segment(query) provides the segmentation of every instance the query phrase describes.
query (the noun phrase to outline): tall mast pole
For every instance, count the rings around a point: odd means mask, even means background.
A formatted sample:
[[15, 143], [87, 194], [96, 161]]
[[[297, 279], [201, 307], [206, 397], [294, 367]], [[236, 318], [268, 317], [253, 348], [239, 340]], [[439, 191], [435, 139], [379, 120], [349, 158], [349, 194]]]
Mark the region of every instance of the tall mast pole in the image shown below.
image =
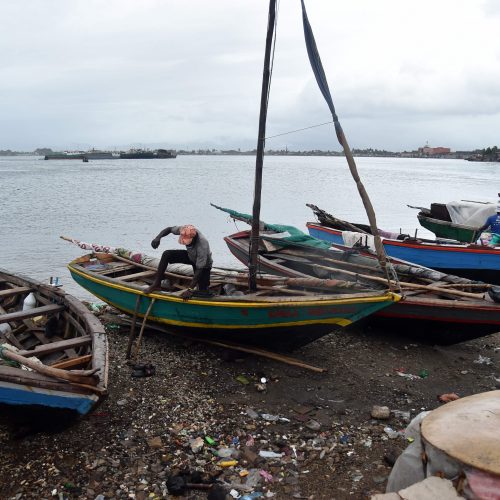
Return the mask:
[[262, 179], [266, 124], [271, 74], [270, 66], [271, 52], [274, 34], [276, 6], [276, 0], [270, 0], [269, 7], [268, 22], [262, 84], [258, 137], [257, 146], [255, 175], [254, 198], [252, 216], [252, 223], [250, 243], [249, 268], [249, 287], [250, 291], [256, 291], [257, 263], [259, 240]]

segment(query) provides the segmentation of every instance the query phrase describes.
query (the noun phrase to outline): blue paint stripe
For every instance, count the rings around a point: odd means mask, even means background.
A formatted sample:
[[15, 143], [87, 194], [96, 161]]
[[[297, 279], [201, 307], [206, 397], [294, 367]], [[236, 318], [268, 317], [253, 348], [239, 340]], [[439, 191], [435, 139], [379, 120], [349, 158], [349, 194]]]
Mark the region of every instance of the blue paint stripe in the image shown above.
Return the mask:
[[[491, 253], [487, 254], [482, 254], [478, 252], [435, 250], [427, 248], [418, 249], [404, 246], [396, 246], [385, 244], [386, 252], [389, 256], [431, 268], [461, 269], [482, 270], [500, 270], [500, 252], [496, 255]], [[344, 243], [341, 235], [309, 227], [309, 232], [311, 236], [337, 244], [343, 245]]]
[[76, 395], [66, 396], [52, 393], [34, 392], [33, 389], [29, 390], [4, 387], [0, 387], [0, 403], [15, 405], [35, 405], [56, 408], [74, 410], [83, 415], [89, 412], [95, 402], [92, 398]]

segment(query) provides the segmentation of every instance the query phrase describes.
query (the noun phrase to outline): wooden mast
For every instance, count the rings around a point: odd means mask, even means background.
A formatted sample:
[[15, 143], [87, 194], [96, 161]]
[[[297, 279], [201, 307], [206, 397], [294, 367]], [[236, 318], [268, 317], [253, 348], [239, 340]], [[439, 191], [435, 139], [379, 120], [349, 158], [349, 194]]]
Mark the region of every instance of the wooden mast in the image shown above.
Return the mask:
[[265, 135], [269, 93], [271, 76], [270, 63], [275, 24], [276, 0], [270, 0], [269, 7], [268, 22], [262, 84], [259, 125], [256, 160], [253, 211], [252, 212], [252, 223], [250, 243], [249, 268], [249, 289], [254, 292], [257, 288], [256, 282], [257, 270], [257, 257], [259, 242], [261, 197], [262, 183], [263, 160], [265, 143]]

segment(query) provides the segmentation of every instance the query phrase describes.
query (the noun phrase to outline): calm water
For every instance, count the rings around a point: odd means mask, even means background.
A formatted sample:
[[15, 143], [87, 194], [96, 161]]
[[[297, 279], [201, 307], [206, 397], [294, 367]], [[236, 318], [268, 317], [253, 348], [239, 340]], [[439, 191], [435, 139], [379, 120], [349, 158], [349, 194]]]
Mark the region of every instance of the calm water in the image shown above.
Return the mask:
[[[209, 238], [216, 265], [239, 265], [226, 248], [223, 236], [247, 226], [241, 222], [236, 226], [226, 215], [209, 206], [210, 202], [248, 213], [252, 210], [254, 157], [181, 156], [173, 160], [103, 160], [86, 163], [78, 161], [46, 161], [33, 157], [0, 157], [0, 204], [1, 210], [0, 243], [2, 251], [0, 267], [45, 281], [51, 276], [59, 276], [67, 290], [82, 298], [88, 298], [87, 294], [73, 282], [65, 265], [83, 252], [79, 248], [59, 239], [59, 235], [66, 235], [86, 241], [126, 247], [158, 255], [165, 249], [179, 247], [174, 236], [166, 237], [157, 251], [149, 246], [152, 238], [166, 226], [193, 223]], [[427, 206], [434, 201], [444, 202], [459, 199], [496, 201], [500, 164], [472, 163], [460, 160], [443, 160], [380, 158], [357, 158], [358, 170], [375, 207], [379, 226], [387, 230], [413, 233], [418, 224], [415, 210], [407, 208], [407, 204]], [[308, 157], [266, 157], [262, 206], [262, 219], [269, 222], [290, 224], [305, 230], [306, 221], [313, 220], [312, 213], [304, 204], [313, 203], [338, 216], [352, 221], [366, 222], [366, 215], [344, 158]], [[431, 235], [421, 228], [419, 235]]]

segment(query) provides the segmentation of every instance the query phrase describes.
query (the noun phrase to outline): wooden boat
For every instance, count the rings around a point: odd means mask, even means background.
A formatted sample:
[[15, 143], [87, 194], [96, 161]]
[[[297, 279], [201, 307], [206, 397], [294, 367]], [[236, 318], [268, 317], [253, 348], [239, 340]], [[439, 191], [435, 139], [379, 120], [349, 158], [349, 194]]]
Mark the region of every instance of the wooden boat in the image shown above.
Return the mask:
[[447, 204], [439, 203], [431, 203], [430, 209], [423, 207], [408, 206], [419, 210], [417, 217], [421, 226], [432, 232], [439, 238], [444, 238], [466, 243], [473, 243], [477, 241], [481, 234], [480, 228], [482, 227], [488, 217], [496, 213], [496, 206], [491, 203], [475, 202], [462, 200], [461, 202], [452, 202], [452, 214]]
[[70, 410], [76, 414], [87, 414], [106, 394], [108, 372], [107, 339], [103, 325], [80, 301], [54, 286], [42, 284], [27, 278], [0, 269], [0, 403], [10, 405], [23, 405], [39, 409]]
[[[380, 231], [383, 238], [383, 245], [388, 256], [410, 262], [447, 273], [495, 284], [500, 284], [500, 248], [490, 247], [486, 245], [468, 244], [447, 240], [429, 240], [421, 238], [415, 238], [408, 235], [391, 233]], [[353, 233], [360, 233], [355, 238], [360, 246], [370, 246], [370, 240], [371, 232], [369, 226], [362, 224], [355, 224], [338, 219], [314, 205], [308, 205], [318, 218], [319, 222], [308, 222], [307, 227], [311, 236], [336, 244], [345, 245], [346, 236], [353, 236]]]
[[301, 346], [331, 332], [338, 326], [346, 326], [398, 300], [399, 296], [385, 290], [346, 289], [343, 282], [308, 279], [304, 280], [282, 279], [274, 277], [259, 277], [257, 292], [249, 293], [247, 286], [248, 276], [246, 272], [212, 271], [211, 294], [198, 294], [189, 300], [184, 300], [179, 296], [187, 287], [192, 277], [187, 274], [167, 272], [168, 289], [145, 295], [142, 290], [152, 282], [156, 269], [149, 257], [138, 258], [138, 253], [126, 253], [121, 248], [119, 253], [95, 252], [76, 259], [67, 266], [76, 282], [100, 299], [126, 313], [167, 325], [172, 331], [207, 338], [230, 340], [235, 343], [271, 346], [286, 350]]
[[[500, 331], [500, 302], [500, 288], [451, 275], [447, 275], [430, 269], [391, 259], [398, 281], [395, 285], [400, 286], [403, 294], [402, 300], [367, 317], [364, 322], [398, 331], [403, 330], [436, 343], [450, 344]], [[298, 230], [290, 231], [290, 226], [264, 224], [259, 244], [259, 268], [263, 272], [280, 276], [299, 278], [312, 277], [326, 279], [350, 280], [365, 288], [377, 290], [386, 286], [386, 281], [376, 257], [341, 246], [330, 247], [322, 241], [303, 234], [301, 239]], [[250, 231], [242, 231], [224, 238], [232, 254], [243, 263], [247, 262], [250, 239]], [[251, 217], [231, 210], [234, 218], [250, 223]], [[283, 229], [294, 236], [284, 237]]]

